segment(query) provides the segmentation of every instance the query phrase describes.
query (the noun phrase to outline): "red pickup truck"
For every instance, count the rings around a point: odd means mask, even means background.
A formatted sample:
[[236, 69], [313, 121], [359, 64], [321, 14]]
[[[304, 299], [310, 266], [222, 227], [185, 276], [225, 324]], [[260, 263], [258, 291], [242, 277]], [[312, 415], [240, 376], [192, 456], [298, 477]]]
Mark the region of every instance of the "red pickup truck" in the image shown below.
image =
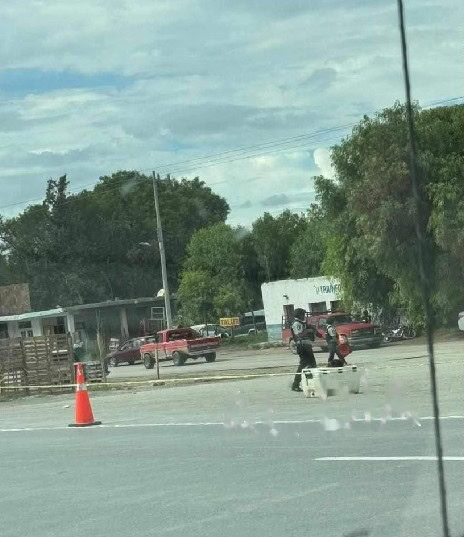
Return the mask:
[[[327, 351], [327, 344], [325, 339], [327, 328], [327, 319], [332, 317], [337, 334], [345, 336], [351, 348], [369, 347], [375, 348], [380, 346], [383, 338], [380, 327], [374, 324], [357, 321], [350, 315], [345, 313], [336, 313], [330, 313], [307, 315], [306, 320], [306, 324], [315, 329], [315, 339], [314, 346], [320, 347], [322, 351]], [[287, 343], [292, 351], [296, 352], [291, 333], [291, 330], [287, 323], [282, 325], [282, 339], [284, 343]]]
[[214, 362], [216, 358], [216, 352], [219, 345], [219, 337], [202, 337], [196, 332], [190, 328], [177, 328], [160, 331], [156, 336], [156, 341], [144, 344], [140, 348], [141, 355], [145, 368], [152, 369], [156, 361], [156, 352], [160, 361], [172, 359], [174, 365], [177, 366], [183, 365], [188, 358], [196, 359], [203, 356], [207, 362]]

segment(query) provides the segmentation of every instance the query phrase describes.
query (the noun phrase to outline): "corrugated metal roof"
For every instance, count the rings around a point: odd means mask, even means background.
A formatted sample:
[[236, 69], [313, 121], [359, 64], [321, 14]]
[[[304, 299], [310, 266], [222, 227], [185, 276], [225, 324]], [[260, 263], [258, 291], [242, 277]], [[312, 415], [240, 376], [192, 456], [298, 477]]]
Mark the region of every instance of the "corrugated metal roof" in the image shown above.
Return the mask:
[[[74, 313], [82, 310], [93, 309], [99, 309], [107, 307], [113, 307], [152, 303], [164, 303], [164, 297], [139, 297], [141, 298], [114, 300], [110, 300], [103, 302], [71, 306], [56, 308], [48, 310], [31, 312], [20, 314], [4, 316], [0, 316], [0, 322], [18, 321], [34, 319], [35, 318], [51, 317], [65, 315], [67, 311]], [[171, 298], [175, 298], [173, 294]]]
[[143, 304], [152, 302], [153, 303], [164, 303], [164, 297], [139, 297], [141, 298], [129, 299], [124, 299], [110, 300], [102, 302], [96, 303], [86, 304], [71, 306], [65, 308], [67, 311], [74, 312], [87, 309], [98, 309], [108, 307]]
[[0, 322], [17, 321], [28, 320], [36, 318], [42, 318], [60, 316], [65, 315], [66, 312], [64, 308], [56, 308], [54, 309], [39, 311], [31, 312], [20, 314], [5, 316], [0, 316]]

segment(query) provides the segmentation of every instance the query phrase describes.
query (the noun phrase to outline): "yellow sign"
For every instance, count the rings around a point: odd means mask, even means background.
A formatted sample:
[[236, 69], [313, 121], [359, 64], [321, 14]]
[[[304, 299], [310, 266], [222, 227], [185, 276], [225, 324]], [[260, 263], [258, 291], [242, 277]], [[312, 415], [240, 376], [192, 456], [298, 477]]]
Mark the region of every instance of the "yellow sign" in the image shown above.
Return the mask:
[[220, 326], [225, 328], [227, 327], [231, 327], [240, 326], [240, 321], [239, 317], [232, 317], [230, 318], [220, 318], [219, 323], [220, 321]]

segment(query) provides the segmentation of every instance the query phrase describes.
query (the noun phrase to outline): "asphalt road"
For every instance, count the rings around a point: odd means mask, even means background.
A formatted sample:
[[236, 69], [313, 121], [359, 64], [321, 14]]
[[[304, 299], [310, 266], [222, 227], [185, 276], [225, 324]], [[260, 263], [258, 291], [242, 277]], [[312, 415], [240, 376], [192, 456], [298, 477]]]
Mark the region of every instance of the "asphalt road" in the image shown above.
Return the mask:
[[[394, 457], [433, 456], [432, 421], [423, 421], [421, 428], [409, 422], [394, 421], [385, 426], [379, 423], [352, 423], [351, 428], [328, 432], [320, 423], [272, 424], [227, 428], [222, 425], [142, 426], [85, 430], [65, 429], [3, 433], [0, 451], [2, 471], [2, 535], [6, 537], [41, 536], [80, 537], [84, 535], [115, 537], [158, 535], [223, 536], [347, 536], [440, 536], [440, 524], [435, 461], [431, 460], [390, 460]], [[462, 419], [443, 420], [445, 455], [462, 457], [445, 462], [451, 527], [454, 535], [464, 531], [463, 506], [464, 457]], [[328, 457], [386, 457], [382, 460], [323, 460]]]
[[[175, 376], [196, 376], [207, 373], [208, 374], [251, 369], [288, 366], [293, 366], [297, 364], [298, 357], [289, 352], [287, 348], [267, 349], [259, 351], [229, 349], [228, 347], [222, 347], [218, 353], [216, 363], [206, 363], [204, 359], [189, 360], [182, 366], [173, 366], [171, 361], [160, 361], [160, 378]], [[426, 360], [427, 351], [424, 344], [416, 344], [412, 341], [390, 344], [377, 349], [362, 349], [354, 351], [348, 358], [349, 362], [371, 367], [383, 367], [390, 362], [396, 363], [401, 360], [418, 359]], [[155, 369], [147, 370], [140, 362], [131, 366], [126, 364], [110, 369], [109, 381], [115, 381], [123, 379], [155, 379]], [[454, 359], [457, 353], [461, 353], [464, 341], [464, 337], [463, 340], [437, 344], [437, 359]], [[319, 352], [315, 347], [315, 356], [318, 364], [327, 364], [328, 353]]]
[[[370, 371], [362, 395], [336, 396], [325, 401], [305, 398], [289, 390], [290, 376], [98, 394], [91, 393], [94, 414], [105, 426], [89, 429], [68, 429], [67, 424], [73, 420], [73, 395], [31, 397], [0, 404], [0, 504], [2, 536], [66, 537], [87, 535], [106, 537], [160, 535], [219, 536], [383, 536], [441, 536], [434, 441], [427, 364], [422, 348], [393, 348], [377, 362], [367, 354], [364, 364]], [[437, 357], [445, 457], [449, 512], [453, 537], [464, 534], [463, 496], [464, 460], [464, 398], [461, 342], [437, 346]]]

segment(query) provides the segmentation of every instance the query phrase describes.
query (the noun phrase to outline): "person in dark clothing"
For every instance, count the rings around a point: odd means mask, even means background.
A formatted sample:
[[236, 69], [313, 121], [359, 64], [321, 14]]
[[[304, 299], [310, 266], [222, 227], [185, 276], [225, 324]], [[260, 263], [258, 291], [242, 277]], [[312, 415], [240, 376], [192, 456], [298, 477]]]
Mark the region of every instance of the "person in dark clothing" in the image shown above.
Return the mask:
[[300, 386], [301, 380], [301, 371], [306, 368], [316, 368], [317, 366], [312, 347], [312, 343], [314, 340], [314, 329], [308, 327], [305, 320], [306, 312], [301, 308], [297, 308], [294, 313], [294, 320], [291, 326], [292, 335], [296, 346], [297, 353], [299, 357], [299, 363], [292, 386], [292, 390], [300, 392], [302, 390]]
[[[326, 340], [329, 352], [328, 367], [340, 367], [346, 364], [345, 358], [338, 352], [337, 345], [337, 334], [336, 329], [334, 325], [333, 319], [329, 317], [327, 320], [327, 325]], [[334, 358], [336, 354], [337, 358]]]
[[365, 323], [371, 323], [371, 316], [369, 314], [368, 310], [364, 310], [363, 313], [362, 318], [362, 322]]

